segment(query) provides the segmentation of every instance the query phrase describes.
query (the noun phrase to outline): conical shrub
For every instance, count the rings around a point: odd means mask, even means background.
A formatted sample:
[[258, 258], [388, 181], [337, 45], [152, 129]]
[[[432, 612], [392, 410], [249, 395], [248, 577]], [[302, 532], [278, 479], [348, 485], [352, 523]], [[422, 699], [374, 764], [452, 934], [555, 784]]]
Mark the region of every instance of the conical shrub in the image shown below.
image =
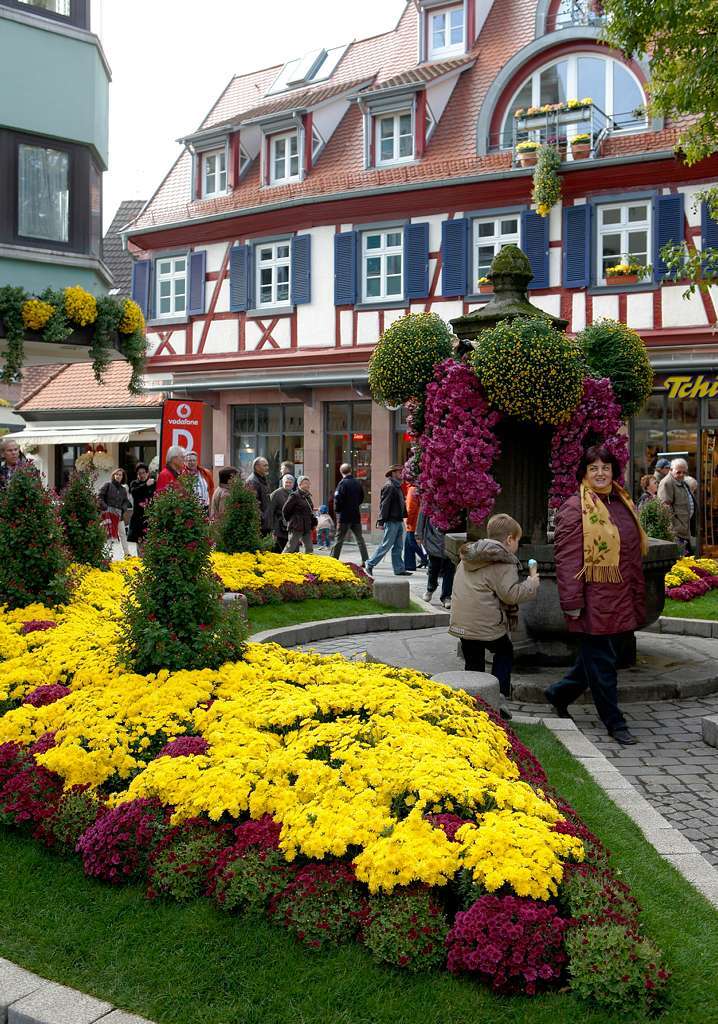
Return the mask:
[[97, 501], [94, 491], [92, 475], [86, 471], [73, 473], [64, 494], [60, 515], [68, 550], [73, 561], [99, 568], [105, 569], [109, 568], [108, 537], [102, 523]]
[[216, 549], [220, 552], [231, 554], [243, 552], [254, 552], [264, 547], [261, 537], [259, 511], [257, 499], [253, 491], [247, 489], [239, 476], [232, 480], [223, 515], [216, 529]]

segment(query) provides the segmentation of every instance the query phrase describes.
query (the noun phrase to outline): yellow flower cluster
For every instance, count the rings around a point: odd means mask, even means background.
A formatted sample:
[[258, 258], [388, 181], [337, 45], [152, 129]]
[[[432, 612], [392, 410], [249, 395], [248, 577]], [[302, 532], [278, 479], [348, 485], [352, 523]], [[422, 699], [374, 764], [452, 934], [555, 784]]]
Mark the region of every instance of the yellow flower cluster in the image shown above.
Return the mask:
[[33, 298], [24, 302], [22, 306], [22, 314], [23, 322], [26, 328], [32, 330], [42, 330], [46, 325], [48, 321], [55, 311], [53, 306], [49, 303], [39, 299]]
[[[552, 832], [560, 813], [546, 797], [521, 780], [505, 734], [465, 693], [440, 685], [411, 670], [285, 650], [275, 645], [249, 644], [246, 660], [209, 670], [137, 675], [116, 664], [119, 611], [127, 576], [139, 568], [134, 562], [120, 564], [107, 573], [75, 566], [72, 604], [54, 613], [39, 606], [0, 616], [0, 701], [16, 702], [37, 685], [62, 682], [72, 691], [62, 699], [39, 708], [23, 703], [0, 716], [0, 743], [12, 741], [27, 745], [52, 730], [57, 744], [36, 759], [64, 779], [66, 786], [112, 784], [114, 805], [139, 797], [155, 797], [173, 809], [175, 823], [203, 813], [214, 819], [269, 813], [282, 822], [281, 847], [289, 861], [300, 855], [319, 859], [354, 851], [357, 876], [375, 892], [418, 881], [440, 886], [465, 867], [491, 892], [507, 884], [518, 894], [546, 900], [556, 892], [566, 858], [583, 859], [581, 841]], [[208, 746], [205, 755], [156, 757], [167, 740], [187, 734], [203, 737]], [[428, 812], [455, 812], [472, 820], [453, 842], [424, 819]], [[20, 635], [24, 620], [53, 618], [57, 628]]]
[[693, 570], [696, 566], [708, 572], [714, 576], [718, 576], [718, 561], [707, 558], [697, 558], [693, 556], [686, 556], [679, 559], [665, 576], [665, 586], [670, 588], [680, 586], [685, 583], [697, 581], [700, 577]]
[[137, 330], [145, 331], [145, 320], [140, 306], [133, 300], [129, 299], [125, 299], [123, 305], [123, 315], [118, 327], [119, 332], [123, 334], [132, 334]]
[[80, 286], [69, 286], [64, 289], [66, 314], [69, 319], [80, 326], [85, 326], [94, 323], [97, 317], [97, 305], [95, 297]]
[[279, 587], [284, 583], [303, 584], [308, 575], [315, 576], [320, 583], [339, 582], [360, 584], [357, 577], [349, 566], [337, 560], [320, 556], [296, 554], [291, 555], [268, 552], [257, 552], [228, 555], [215, 552], [211, 557], [213, 567], [227, 589], [238, 591], [256, 590], [268, 586]]

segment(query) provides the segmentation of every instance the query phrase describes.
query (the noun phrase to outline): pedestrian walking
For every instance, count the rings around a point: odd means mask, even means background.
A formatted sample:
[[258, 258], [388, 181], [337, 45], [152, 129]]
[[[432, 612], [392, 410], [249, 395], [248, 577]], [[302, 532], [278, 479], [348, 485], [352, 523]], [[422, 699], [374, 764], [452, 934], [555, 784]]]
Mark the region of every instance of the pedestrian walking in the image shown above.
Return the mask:
[[331, 535], [334, 528], [334, 523], [329, 512], [328, 504], [322, 504], [319, 509], [317, 528], [318, 547], [331, 548]]
[[455, 567], [451, 559], [446, 556], [445, 549], [445, 533], [435, 526], [423, 508], [419, 515], [416, 528], [417, 542], [424, 547], [428, 561], [427, 586], [422, 598], [430, 603], [437, 586], [440, 578], [442, 583], [440, 595], [440, 603], [447, 609], [451, 607]]
[[384, 529], [383, 539], [370, 559], [366, 562], [366, 571], [371, 577], [376, 566], [390, 551], [394, 574], [398, 576], [412, 575], [405, 567], [402, 556], [404, 529], [403, 523], [406, 516], [406, 505], [401, 486], [401, 475], [404, 467], [398, 464], [390, 467], [386, 473], [387, 482], [381, 490], [379, 517], [376, 524]]
[[341, 480], [337, 486], [334, 495], [334, 511], [337, 518], [337, 529], [334, 544], [331, 550], [331, 556], [340, 559], [342, 547], [350, 530], [358, 545], [362, 568], [366, 563], [369, 557], [361, 526], [361, 506], [366, 498], [362, 483], [354, 477], [351, 466], [347, 463], [340, 465]]
[[404, 564], [407, 570], [413, 571], [417, 570], [417, 555], [419, 559], [418, 569], [427, 568], [428, 561], [427, 554], [417, 539], [416, 532], [417, 522], [419, 517], [421, 504], [418, 489], [412, 483], [408, 488], [405, 498], [407, 512], [405, 525]]
[[165, 465], [158, 475], [155, 490], [155, 495], [159, 494], [166, 489], [170, 487], [177, 487], [179, 478], [185, 473], [185, 449], [179, 446], [170, 446], [167, 451]]
[[283, 514], [284, 506], [295, 488], [295, 477], [289, 473], [285, 473], [282, 477], [280, 487], [274, 490], [270, 496], [271, 531], [274, 539], [273, 552], [278, 553], [283, 552], [289, 539], [288, 530]]
[[130, 556], [131, 552], [129, 547], [125, 519], [132, 509], [132, 504], [126, 482], [126, 475], [124, 469], [118, 467], [113, 472], [109, 481], [101, 487], [98, 497], [100, 508], [118, 518], [117, 525], [118, 538], [124, 557]]
[[230, 466], [219, 470], [218, 476], [219, 484], [212, 496], [210, 503], [209, 515], [210, 521], [216, 524], [221, 520], [224, 514], [227, 499], [229, 495], [232, 482], [238, 474], [238, 470], [234, 467]]
[[317, 526], [317, 520], [313, 510], [313, 502], [310, 490], [310, 479], [306, 476], [299, 476], [297, 491], [290, 494], [283, 508], [283, 514], [289, 534], [288, 541], [284, 549], [284, 553], [297, 553], [301, 543], [304, 547], [305, 553], [309, 554], [313, 552], [312, 531]]
[[579, 491], [564, 502], [556, 517], [555, 552], [557, 581], [561, 606], [570, 632], [578, 635], [580, 643], [578, 658], [564, 678], [545, 689], [545, 696], [562, 718], [570, 718], [568, 707], [589, 687], [596, 709], [609, 734], [623, 746], [635, 743], [618, 704], [617, 657], [627, 635], [644, 626], [646, 615], [645, 592], [642, 557], [648, 549], [648, 541], [640, 525], [631, 499], [617, 482], [620, 468], [613, 454], [603, 446], [592, 446], [585, 452], [578, 469]]
[[210, 471], [200, 465], [198, 453], [191, 451], [186, 454], [185, 462], [187, 473], [191, 481], [194, 492], [207, 515], [209, 515], [211, 501], [215, 488], [215, 484]]
[[[519, 560], [517, 555], [522, 529], [517, 521], [503, 512], [490, 518], [487, 524], [487, 538], [461, 545], [460, 561], [455, 573], [449, 633], [459, 637], [467, 671], [485, 672], [485, 650], [493, 653], [491, 672], [498, 680], [501, 695], [508, 700], [511, 695], [511, 675], [513, 664], [513, 646], [509, 635], [518, 623], [518, 606], [536, 597], [540, 582], [538, 574], [533, 574], [523, 581], [519, 579]], [[504, 708], [503, 717], [511, 717]]]
[[138, 555], [141, 551], [147, 532], [147, 524], [146, 513], [147, 507], [155, 492], [156, 481], [149, 473], [147, 465], [139, 462], [135, 467], [136, 477], [131, 483], [129, 489], [132, 506], [132, 514], [130, 520], [128, 532], [128, 541], [137, 543]]
[[247, 478], [245, 486], [254, 493], [257, 498], [260, 516], [260, 531], [263, 536], [268, 536], [272, 528], [270, 505], [270, 495], [268, 478], [269, 464], [266, 458], [258, 457], [253, 462], [251, 475]]
[[662, 480], [658, 488], [658, 499], [669, 509], [674, 534], [678, 542], [683, 546], [685, 554], [692, 554], [691, 531], [691, 521], [696, 509], [696, 502], [692, 492], [686, 481], [688, 466], [686, 460], [682, 458], [674, 458], [670, 464], [670, 471]]

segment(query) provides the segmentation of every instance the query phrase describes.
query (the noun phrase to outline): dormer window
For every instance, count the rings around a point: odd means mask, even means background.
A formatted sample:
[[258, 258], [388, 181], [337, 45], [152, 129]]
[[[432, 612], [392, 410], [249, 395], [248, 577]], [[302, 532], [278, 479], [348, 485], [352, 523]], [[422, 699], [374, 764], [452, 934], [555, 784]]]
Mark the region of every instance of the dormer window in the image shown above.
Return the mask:
[[428, 55], [430, 60], [437, 60], [464, 53], [466, 49], [466, 29], [464, 3], [435, 10], [430, 10], [428, 15], [429, 25], [428, 37], [429, 41], [429, 51]]
[[227, 159], [226, 148], [202, 154], [203, 173], [202, 180], [202, 191], [203, 199], [225, 194], [227, 190]]
[[384, 165], [405, 162], [414, 158], [414, 135], [412, 110], [407, 110], [376, 117], [376, 165]]
[[299, 155], [298, 132], [294, 130], [290, 132], [272, 136], [270, 140], [270, 184], [277, 184], [299, 180]]

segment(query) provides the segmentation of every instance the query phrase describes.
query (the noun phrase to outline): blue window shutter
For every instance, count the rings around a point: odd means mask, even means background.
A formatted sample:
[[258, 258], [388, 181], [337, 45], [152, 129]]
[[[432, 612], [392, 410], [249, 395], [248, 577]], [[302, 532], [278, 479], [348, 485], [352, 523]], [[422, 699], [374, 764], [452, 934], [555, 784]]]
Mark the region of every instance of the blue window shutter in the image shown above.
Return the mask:
[[230, 296], [230, 311], [246, 311], [248, 307], [248, 261], [249, 247], [245, 245], [236, 245], [231, 248], [229, 266]]
[[465, 217], [451, 220], [445, 220], [442, 224], [442, 295], [447, 296], [464, 296], [468, 290], [467, 283], [468, 275], [469, 221]]
[[534, 277], [528, 286], [532, 289], [545, 289], [550, 287], [549, 268], [549, 217], [541, 217], [537, 212], [529, 210], [522, 212], [521, 221], [521, 230], [522, 248], [529, 260]]
[[188, 264], [189, 268], [188, 299], [188, 315], [201, 315], [205, 313], [205, 287], [206, 265], [206, 250], [199, 250], [189, 254]]
[[424, 298], [428, 295], [429, 287], [429, 223], [406, 223], [404, 230], [404, 290], [406, 299], [419, 299]]
[[334, 255], [335, 259], [334, 274], [334, 305], [354, 305], [356, 301], [357, 291], [357, 231], [348, 231], [335, 234], [334, 239]]
[[660, 256], [660, 250], [669, 243], [680, 244], [684, 238], [684, 200], [681, 192], [672, 194], [656, 196], [654, 200], [654, 252], [653, 256], [654, 268], [654, 279], [659, 282], [669, 276], [668, 268]]
[[301, 234], [293, 237], [291, 244], [291, 302], [296, 305], [310, 303], [311, 299], [311, 234]]
[[131, 292], [133, 300], [139, 305], [145, 318], [149, 318], [150, 312], [150, 289], [152, 260], [133, 261], [132, 270]]
[[701, 227], [702, 249], [709, 248], [718, 249], [718, 221], [714, 219], [710, 216], [708, 204], [704, 201], [701, 205]]
[[569, 288], [586, 287], [590, 284], [591, 256], [591, 207], [586, 204], [564, 208], [563, 213], [563, 286]]

